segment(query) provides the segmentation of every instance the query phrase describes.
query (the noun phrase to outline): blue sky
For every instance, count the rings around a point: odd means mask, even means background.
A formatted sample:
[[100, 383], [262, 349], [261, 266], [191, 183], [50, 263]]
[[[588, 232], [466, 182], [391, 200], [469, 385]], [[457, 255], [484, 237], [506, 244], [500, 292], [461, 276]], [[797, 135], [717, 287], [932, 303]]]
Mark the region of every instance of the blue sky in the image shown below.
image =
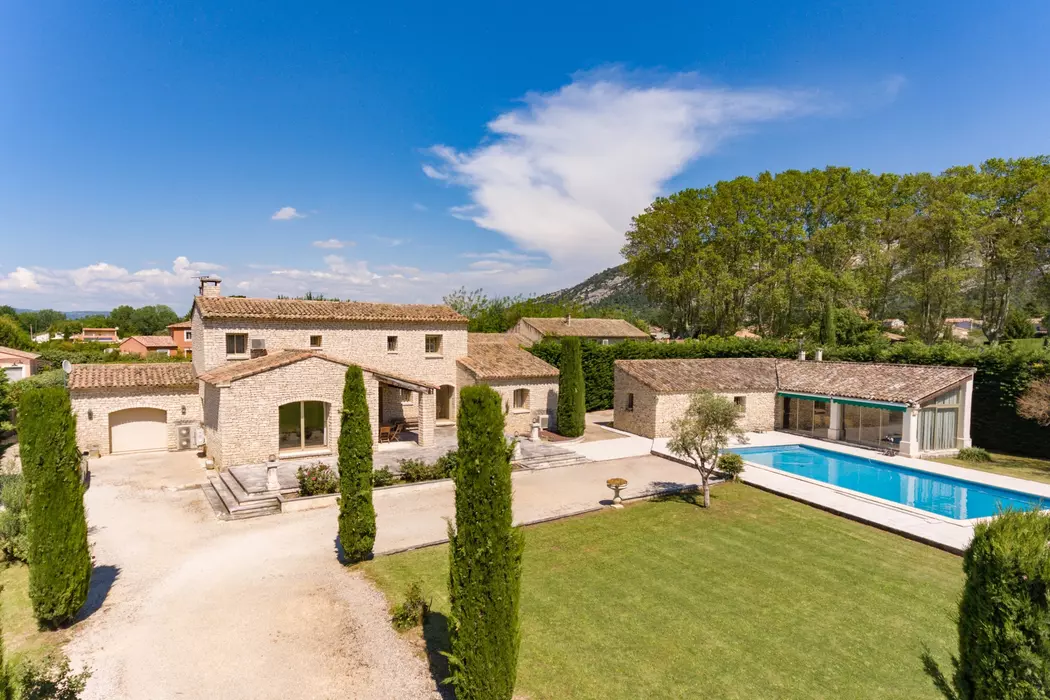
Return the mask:
[[354, 299], [429, 302], [462, 285], [495, 293], [537, 293], [565, 287], [617, 261], [629, 219], [657, 195], [744, 174], [837, 164], [880, 171], [940, 170], [951, 165], [1050, 152], [1050, 48], [1045, 41], [1050, 5], [1043, 0], [1005, 3], [933, 2], [601, 4], [600, 9], [563, 2], [522, 6], [362, 3], [34, 2], [0, 5], [0, 302], [22, 307], [105, 308], [118, 303], [170, 303], [180, 312], [190, 305], [194, 273], [218, 273], [227, 293], [270, 296], [311, 290]]

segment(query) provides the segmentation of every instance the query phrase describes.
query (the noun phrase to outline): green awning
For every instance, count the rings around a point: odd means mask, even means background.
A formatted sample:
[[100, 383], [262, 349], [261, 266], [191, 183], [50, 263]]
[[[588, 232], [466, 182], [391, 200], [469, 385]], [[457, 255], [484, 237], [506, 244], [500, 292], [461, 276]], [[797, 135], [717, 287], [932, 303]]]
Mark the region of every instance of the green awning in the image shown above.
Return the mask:
[[890, 411], [901, 412], [906, 412], [908, 406], [900, 404], [883, 403], [874, 401], [869, 401], [852, 399], [836, 398], [833, 399], [834, 403], [846, 405], [851, 405], [863, 407], [874, 408]]
[[783, 397], [818, 402], [827, 403], [831, 401], [830, 397], [823, 396], [789, 392], [782, 392], [777, 392], [778, 395]]

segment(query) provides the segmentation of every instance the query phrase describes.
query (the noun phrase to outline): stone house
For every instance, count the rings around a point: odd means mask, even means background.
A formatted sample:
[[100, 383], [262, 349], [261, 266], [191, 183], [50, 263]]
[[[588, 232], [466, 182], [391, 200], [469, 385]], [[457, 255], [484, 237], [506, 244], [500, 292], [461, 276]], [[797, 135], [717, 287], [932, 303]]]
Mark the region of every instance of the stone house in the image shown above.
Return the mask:
[[949, 454], [971, 445], [970, 423], [974, 369], [963, 367], [785, 360], [766, 358], [714, 358], [673, 360], [619, 360], [615, 363], [614, 426], [651, 438], [670, 436], [672, 422], [684, 413], [692, 393], [705, 389], [734, 400], [743, 414], [742, 426], [745, 431], [781, 430], [817, 438], [897, 451], [906, 456]]
[[[223, 297], [220, 279], [205, 277], [194, 300], [189, 326], [193, 362], [148, 366], [180, 368], [179, 401], [186, 395], [185, 376], [193, 376], [193, 406], [163, 404], [155, 396], [172, 390], [171, 376], [134, 374], [141, 365], [88, 365], [75, 367], [74, 374], [95, 377], [70, 383], [77, 416], [101, 416], [133, 408], [153, 409], [117, 417], [137, 420], [143, 440], [127, 442], [121, 427], [115, 435], [106, 423], [78, 420], [81, 446], [103, 454], [130, 449], [167, 449], [184, 446], [156, 424], [172, 425], [188, 415], [197, 419], [192, 448], [203, 442], [207, 454], [220, 468], [277, 459], [327, 455], [335, 451], [339, 434], [339, 416], [346, 368], [353, 363], [364, 370], [373, 438], [376, 442], [391, 431], [424, 447], [432, 444], [436, 426], [455, 424], [460, 385], [491, 382], [498, 391], [511, 391], [507, 431], [517, 431], [527, 408], [529, 417], [541, 411], [540, 392], [550, 392], [550, 371], [557, 380], [555, 369], [509, 344], [501, 376], [488, 376], [490, 352], [475, 360], [468, 355], [467, 319], [446, 306]], [[518, 388], [535, 388], [536, 396], [515, 409]], [[548, 368], [538, 371], [536, 361]]]
[[575, 337], [592, 340], [602, 344], [618, 343], [627, 340], [651, 340], [650, 335], [623, 319], [589, 318], [574, 318], [567, 316], [552, 318], [521, 318], [518, 322], [508, 333], [520, 343], [527, 346], [547, 338]]

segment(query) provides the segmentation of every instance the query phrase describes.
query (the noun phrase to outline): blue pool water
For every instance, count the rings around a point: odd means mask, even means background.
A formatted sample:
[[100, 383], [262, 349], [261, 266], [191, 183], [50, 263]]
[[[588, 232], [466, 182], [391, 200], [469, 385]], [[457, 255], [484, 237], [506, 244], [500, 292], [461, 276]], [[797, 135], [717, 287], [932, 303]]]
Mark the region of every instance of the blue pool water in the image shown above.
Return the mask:
[[819, 481], [956, 519], [969, 519], [995, 515], [1002, 509], [1032, 510], [1050, 506], [1050, 500], [1033, 495], [919, 471], [873, 459], [801, 445], [768, 447], [744, 447], [731, 449], [748, 461]]

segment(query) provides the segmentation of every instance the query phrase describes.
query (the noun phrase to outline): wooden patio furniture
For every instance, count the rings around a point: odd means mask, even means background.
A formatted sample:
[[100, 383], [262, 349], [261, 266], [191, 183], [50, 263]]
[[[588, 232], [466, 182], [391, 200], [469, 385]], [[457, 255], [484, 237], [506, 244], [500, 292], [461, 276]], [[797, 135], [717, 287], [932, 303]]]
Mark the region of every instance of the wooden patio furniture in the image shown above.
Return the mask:
[[391, 441], [391, 437], [392, 431], [391, 426], [381, 425], [379, 428], [379, 442], [382, 443]]
[[389, 436], [389, 441], [392, 442], [399, 441], [399, 436], [401, 432], [404, 428], [404, 423], [399, 422], [399, 423], [394, 424]]

